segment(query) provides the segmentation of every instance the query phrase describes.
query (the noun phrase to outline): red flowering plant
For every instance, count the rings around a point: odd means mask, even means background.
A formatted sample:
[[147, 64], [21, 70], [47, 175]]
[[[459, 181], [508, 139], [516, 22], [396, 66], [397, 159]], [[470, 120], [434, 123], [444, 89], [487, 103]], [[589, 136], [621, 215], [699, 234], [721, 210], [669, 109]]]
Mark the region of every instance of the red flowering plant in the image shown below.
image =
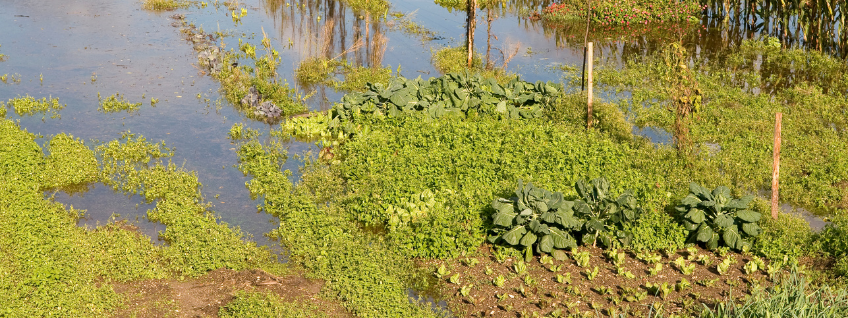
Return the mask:
[[[671, 22], [698, 19], [704, 9], [697, 1], [687, 0], [595, 0], [591, 2], [590, 20], [601, 25], [624, 25], [647, 24], [651, 22]], [[557, 3], [553, 3], [542, 10], [543, 19], [553, 22], [560, 22], [577, 19], [585, 20], [587, 12], [586, 0], [562, 0]]]

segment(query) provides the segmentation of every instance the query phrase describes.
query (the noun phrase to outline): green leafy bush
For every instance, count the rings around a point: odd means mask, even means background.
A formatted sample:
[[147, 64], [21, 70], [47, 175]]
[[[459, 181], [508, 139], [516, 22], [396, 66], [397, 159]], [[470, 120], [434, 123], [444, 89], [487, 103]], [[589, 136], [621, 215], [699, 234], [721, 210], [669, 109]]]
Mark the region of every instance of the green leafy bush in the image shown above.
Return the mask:
[[762, 232], [756, 239], [753, 244], [754, 250], [770, 260], [782, 260], [784, 256], [794, 259], [808, 255], [815, 250], [814, 246], [814, 235], [809, 226], [806, 220], [787, 214], [780, 213], [777, 220], [767, 217], [760, 221]]
[[531, 183], [525, 186], [519, 180], [519, 187], [515, 192], [516, 196], [509, 199], [499, 198], [492, 202], [492, 207], [497, 212], [492, 216], [494, 226], [493, 230], [494, 234], [489, 236], [489, 242], [494, 243], [503, 242], [512, 246], [535, 247], [537, 253], [550, 253], [555, 249], [576, 248], [576, 241], [569, 232], [580, 229], [584, 222], [574, 216], [573, 206], [574, 202], [564, 200], [562, 193], [557, 192], [553, 193], [544, 189], [534, 187]]
[[629, 190], [614, 200], [609, 196], [609, 183], [604, 177], [591, 180], [588, 184], [583, 180], [578, 180], [574, 187], [581, 199], [574, 200], [574, 209], [580, 217], [586, 220], [583, 226], [583, 236], [582, 241], [584, 245], [594, 245], [599, 239], [605, 247], [613, 247], [618, 244], [629, 245], [632, 239], [633, 235], [624, 230], [624, 225], [628, 222], [634, 221], [638, 215], [642, 214], [642, 208], [637, 206], [636, 199]]
[[842, 275], [848, 275], [848, 213], [843, 212], [831, 218], [831, 221], [819, 235], [819, 242], [821, 243], [823, 251], [836, 259], [835, 270]]
[[709, 249], [715, 249], [721, 244], [737, 250], [742, 250], [751, 246], [750, 242], [745, 238], [758, 236], [761, 230], [757, 223], [761, 217], [760, 213], [748, 210], [748, 204], [753, 200], [753, 196], [746, 196], [739, 199], [732, 197], [728, 188], [723, 186], [716, 187], [712, 192], [693, 182], [690, 185], [690, 194], [683, 198], [679, 205], [675, 208], [679, 214], [684, 228], [690, 232], [689, 240], [693, 242], [704, 242]]

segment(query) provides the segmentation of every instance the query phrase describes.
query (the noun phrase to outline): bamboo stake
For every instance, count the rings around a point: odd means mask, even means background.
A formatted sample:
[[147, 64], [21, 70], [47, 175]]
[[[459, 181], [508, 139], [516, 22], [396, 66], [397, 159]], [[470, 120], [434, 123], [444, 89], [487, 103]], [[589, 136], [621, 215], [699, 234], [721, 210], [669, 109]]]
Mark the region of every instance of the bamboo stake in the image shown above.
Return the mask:
[[772, 193], [772, 205], [771, 214], [773, 219], [777, 219], [778, 215], [779, 199], [779, 167], [780, 155], [781, 135], [782, 113], [778, 112], [776, 116], [774, 139], [773, 164]]
[[587, 129], [591, 129], [593, 120], [593, 56], [593, 43], [588, 41], [587, 46], [587, 77], [587, 91], [588, 95], [587, 100], [588, 106], [587, 113], [588, 111], [587, 120]]

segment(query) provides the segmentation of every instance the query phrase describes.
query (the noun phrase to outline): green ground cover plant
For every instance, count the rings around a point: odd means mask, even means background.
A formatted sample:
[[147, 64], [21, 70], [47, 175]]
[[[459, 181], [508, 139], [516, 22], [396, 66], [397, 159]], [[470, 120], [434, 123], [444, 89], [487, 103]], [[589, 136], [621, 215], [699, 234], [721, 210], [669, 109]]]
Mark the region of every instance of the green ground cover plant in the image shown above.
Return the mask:
[[456, 47], [444, 47], [434, 52], [432, 58], [434, 67], [442, 74], [458, 73], [467, 71], [472, 73], [479, 74], [484, 77], [489, 78], [494, 78], [500, 83], [504, 83], [518, 77], [517, 75], [507, 72], [502, 68], [492, 68], [485, 66], [480, 55], [475, 51], [472, 61], [472, 68], [467, 68], [467, 48], [464, 46], [458, 46]]
[[190, 1], [178, 0], [144, 0], [142, 6], [144, 9], [160, 11], [169, 11], [186, 8], [190, 5]]
[[138, 111], [142, 103], [133, 103], [125, 100], [123, 95], [118, 93], [107, 97], [104, 100], [98, 92], [98, 98], [100, 106], [99, 111], [105, 113], [113, 113], [118, 112], [125, 111], [129, 113], [134, 113]]
[[[355, 66], [344, 60], [314, 58], [310, 58], [301, 62], [295, 70], [295, 77], [299, 84], [307, 88], [311, 88], [315, 85], [325, 85], [333, 88], [337, 91], [346, 92], [358, 92], [366, 90], [368, 83], [379, 83], [387, 85], [392, 75], [392, 71], [390, 67], [384, 67], [380, 68], [363, 66]], [[342, 75], [344, 79], [340, 80], [333, 77], [334, 74]]]
[[547, 20], [557, 22], [572, 20], [587, 20], [587, 13], [592, 22], [604, 25], [618, 25], [647, 24], [653, 22], [683, 21], [693, 19], [699, 19], [703, 8], [697, 1], [685, 0], [681, 1], [673, 0], [604, 0], [591, 2], [591, 8], [587, 8], [587, 2], [576, 0], [562, 0], [551, 4], [542, 10], [542, 17]]
[[[217, 62], [218, 68], [211, 68], [210, 75], [221, 83], [221, 90], [225, 98], [239, 110], [245, 113], [248, 118], [259, 120], [268, 120], [262, 116], [255, 114], [250, 105], [241, 102], [249, 92], [251, 88], [255, 88], [262, 100], [269, 101], [281, 110], [281, 116], [285, 117], [305, 112], [307, 107], [303, 104], [303, 99], [294, 88], [290, 88], [286, 79], [280, 79], [276, 71], [280, 61], [279, 53], [271, 47], [270, 41], [265, 37], [262, 42], [266, 54], [256, 57], [255, 53], [251, 55], [244, 52], [238, 52], [233, 49], [220, 53], [220, 62]], [[236, 63], [241, 59], [251, 59], [242, 63]]]
[[363, 317], [426, 317], [435, 315], [430, 309], [411, 302], [406, 293], [417, 273], [411, 262], [380, 238], [369, 234], [336, 205], [328, 204], [333, 200], [341, 200], [341, 184], [337, 174], [316, 163], [306, 163], [300, 183], [294, 187], [289, 179], [291, 172], [280, 170], [287, 156], [285, 151], [277, 141], [263, 144], [253, 139], [240, 141], [237, 152], [239, 159], [239, 169], [254, 178], [246, 184], [251, 194], [263, 200], [262, 210], [281, 219], [280, 227], [271, 233], [272, 237], [279, 239], [288, 247], [293, 259], [310, 272], [310, 276], [326, 280], [326, 293], [344, 302], [344, 306], [354, 314]]
[[[847, 207], [844, 186], [848, 177], [848, 159], [841, 155], [848, 150], [848, 136], [845, 132], [848, 101], [841, 92], [846, 82], [838, 76], [819, 81], [820, 75], [840, 72], [842, 63], [821, 53], [781, 48], [767, 38], [747, 41], [709, 61], [697, 59], [690, 66], [703, 97], [702, 108], [692, 117], [690, 137], [697, 160], [695, 171], [713, 182], [695, 181], [701, 184], [725, 184], [738, 196], [770, 188], [774, 123], [776, 112], [783, 112], [783, 143], [781, 157], [781, 200], [826, 215]], [[598, 72], [597, 80], [603, 88], [618, 92], [630, 92], [630, 99], [614, 101], [623, 109], [628, 109], [636, 127], [656, 127], [674, 131], [674, 114], [666, 110], [671, 97], [666, 89], [668, 82], [662, 78], [666, 67], [663, 52], [652, 55], [630, 58], [623, 69], [602, 67]], [[755, 58], [763, 58], [763, 68], [755, 67]], [[709, 145], [719, 145], [719, 151], [710, 150]]]
[[307, 305], [300, 302], [284, 302], [275, 295], [261, 292], [255, 292], [241, 291], [235, 294], [235, 299], [226, 305], [221, 307], [219, 311], [219, 316], [226, 318], [249, 317], [266, 317], [289, 318], [309, 318], [326, 317], [319, 308]]
[[60, 103], [58, 98], [43, 98], [39, 100], [27, 95], [26, 96], [14, 98], [9, 100], [5, 103], [0, 102], [0, 115], [5, 116], [8, 107], [13, 108], [15, 113], [19, 116], [31, 116], [39, 113], [45, 115], [50, 114], [50, 118], [59, 118], [60, 116], [59, 111], [63, 109], [66, 105]]

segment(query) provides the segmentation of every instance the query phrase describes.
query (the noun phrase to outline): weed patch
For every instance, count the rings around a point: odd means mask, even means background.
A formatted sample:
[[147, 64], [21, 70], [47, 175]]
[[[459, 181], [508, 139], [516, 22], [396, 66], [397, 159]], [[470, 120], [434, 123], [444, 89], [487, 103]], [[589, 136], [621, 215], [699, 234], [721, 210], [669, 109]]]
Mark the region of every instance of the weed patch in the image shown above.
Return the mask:
[[4, 104], [0, 101], [0, 115], [5, 116], [6, 108], [8, 107], [12, 107], [18, 116], [31, 116], [40, 113], [45, 115], [49, 113], [52, 118], [58, 118], [61, 116], [58, 112], [66, 106], [65, 104], [60, 104], [58, 98], [43, 98], [38, 100], [28, 95], [27, 96], [11, 99]]
[[144, 9], [160, 11], [169, 11], [173, 10], [186, 8], [190, 5], [190, 1], [178, 0], [144, 0], [142, 6]]
[[124, 95], [117, 93], [107, 97], [104, 100], [98, 92], [98, 98], [100, 106], [99, 111], [105, 113], [113, 113], [118, 112], [125, 111], [129, 113], [134, 113], [138, 111], [142, 103], [132, 103], [124, 99]]

